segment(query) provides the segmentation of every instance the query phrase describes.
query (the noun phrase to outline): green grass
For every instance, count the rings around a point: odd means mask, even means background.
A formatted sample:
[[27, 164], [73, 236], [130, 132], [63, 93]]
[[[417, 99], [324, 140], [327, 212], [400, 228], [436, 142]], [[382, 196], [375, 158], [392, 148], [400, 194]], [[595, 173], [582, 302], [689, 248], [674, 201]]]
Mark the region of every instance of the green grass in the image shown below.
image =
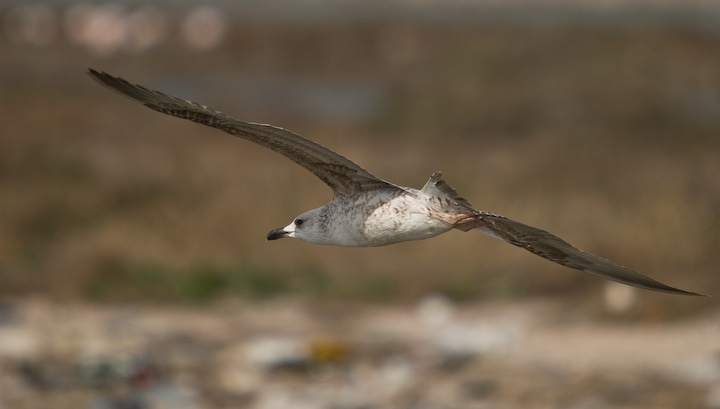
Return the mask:
[[[208, 303], [214, 300], [230, 297], [256, 302], [289, 295], [300, 295], [318, 301], [336, 300], [350, 300], [373, 303], [386, 303], [398, 299], [402, 294], [401, 286], [397, 279], [375, 273], [339, 281], [316, 269], [307, 269], [287, 274], [252, 266], [240, 266], [220, 267], [208, 264], [178, 270], [157, 264], [149, 263], [124, 266], [109, 266], [104, 270], [98, 271], [87, 280], [84, 289], [84, 297], [91, 301], [104, 302], [129, 301], [190, 304], [199, 305]], [[466, 298], [473, 295], [465, 294]]]
[[202, 265], [184, 270], [176, 270], [156, 264], [139, 264], [120, 267], [115, 270], [99, 271], [90, 279], [85, 288], [85, 295], [90, 299], [98, 301], [114, 301], [126, 299], [141, 301], [166, 302], [202, 304], [221, 297], [232, 296], [252, 300], [265, 300], [296, 291], [289, 280], [275, 273], [247, 266], [223, 268], [207, 265]]

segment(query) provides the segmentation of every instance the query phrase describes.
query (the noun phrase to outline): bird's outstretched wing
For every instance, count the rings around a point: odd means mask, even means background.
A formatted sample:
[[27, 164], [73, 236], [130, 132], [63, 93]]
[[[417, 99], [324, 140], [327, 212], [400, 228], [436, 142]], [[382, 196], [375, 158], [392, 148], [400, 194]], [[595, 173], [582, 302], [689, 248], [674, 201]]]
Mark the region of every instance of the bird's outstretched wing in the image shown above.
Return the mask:
[[242, 121], [194, 102], [184, 100], [142, 87], [106, 73], [90, 69], [86, 72], [100, 84], [149, 108], [162, 113], [216, 128], [271, 149], [295, 162], [311, 172], [332, 188], [335, 193], [341, 195], [380, 188], [397, 187], [376, 177], [348, 159], [312, 141], [284, 129], [274, 126]]
[[633, 286], [650, 290], [687, 295], [704, 295], [675, 288], [654, 280], [613, 262], [583, 251], [576, 248], [562, 239], [546, 231], [523, 224], [501, 216], [483, 212], [482, 219], [485, 224], [477, 229], [484, 233], [503, 240], [516, 246], [521, 247], [539, 256], [564, 266], [588, 272], [610, 280]]

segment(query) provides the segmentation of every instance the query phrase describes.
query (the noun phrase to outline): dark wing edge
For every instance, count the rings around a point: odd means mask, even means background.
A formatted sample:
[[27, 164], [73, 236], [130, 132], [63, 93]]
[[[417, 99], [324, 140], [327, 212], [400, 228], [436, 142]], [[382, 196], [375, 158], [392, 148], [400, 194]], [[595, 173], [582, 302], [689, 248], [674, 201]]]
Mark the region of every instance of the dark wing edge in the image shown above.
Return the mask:
[[332, 188], [336, 194], [346, 194], [382, 188], [398, 187], [376, 177], [348, 159], [310, 140], [284, 129], [270, 125], [242, 121], [203, 105], [154, 91], [103, 72], [88, 69], [87, 74], [97, 82], [115, 92], [142, 104], [151, 109], [162, 113], [219, 129], [225, 132], [268, 148], [288, 158], [311, 172]]
[[504, 217], [488, 213], [482, 213], [482, 218], [486, 225], [477, 228], [482, 232], [505, 241], [516, 246], [521, 247], [539, 256], [556, 263], [567, 267], [591, 273], [610, 280], [636, 287], [656, 291], [683, 295], [702, 296], [708, 295], [683, 290], [666, 285], [613, 262], [578, 249], [562, 239], [546, 231], [523, 224]]

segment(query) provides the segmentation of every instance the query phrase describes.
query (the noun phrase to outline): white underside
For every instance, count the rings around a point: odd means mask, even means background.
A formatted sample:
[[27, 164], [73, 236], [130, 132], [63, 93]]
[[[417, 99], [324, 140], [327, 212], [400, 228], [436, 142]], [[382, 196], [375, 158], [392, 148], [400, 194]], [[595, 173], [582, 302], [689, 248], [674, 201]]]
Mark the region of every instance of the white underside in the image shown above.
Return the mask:
[[332, 244], [344, 246], [381, 246], [405, 241], [427, 239], [448, 231], [453, 227], [448, 223], [432, 218], [424, 201], [412, 195], [402, 195], [386, 201], [380, 196], [375, 197], [359, 208], [370, 208], [375, 209], [368, 215], [350, 212], [342, 223], [335, 224], [329, 233], [331, 242], [326, 244]]

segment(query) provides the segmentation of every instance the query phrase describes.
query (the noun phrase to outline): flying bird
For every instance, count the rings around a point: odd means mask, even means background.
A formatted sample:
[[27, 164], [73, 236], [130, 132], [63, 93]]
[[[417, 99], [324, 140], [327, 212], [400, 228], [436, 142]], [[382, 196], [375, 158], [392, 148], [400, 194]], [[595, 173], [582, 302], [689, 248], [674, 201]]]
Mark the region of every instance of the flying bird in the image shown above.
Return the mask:
[[527, 250], [543, 258], [567, 267], [591, 273], [610, 280], [645, 289], [685, 295], [702, 295], [666, 285], [613, 262], [578, 249], [562, 239], [546, 231], [491, 213], [477, 210], [446, 183], [440, 172], [435, 172], [421, 189], [404, 187], [382, 180], [346, 158], [308, 139], [276, 126], [242, 121], [203, 105], [151, 90], [106, 73], [90, 69], [86, 72], [100, 84], [153, 110], [219, 129], [230, 134], [266, 147], [288, 158], [311, 172], [330, 187], [335, 192], [330, 202], [323, 206], [302, 213], [286, 226], [268, 232], [267, 239], [295, 238], [316, 244], [361, 247], [382, 246], [405, 241], [427, 239], [454, 229], [464, 231], [477, 230]]

